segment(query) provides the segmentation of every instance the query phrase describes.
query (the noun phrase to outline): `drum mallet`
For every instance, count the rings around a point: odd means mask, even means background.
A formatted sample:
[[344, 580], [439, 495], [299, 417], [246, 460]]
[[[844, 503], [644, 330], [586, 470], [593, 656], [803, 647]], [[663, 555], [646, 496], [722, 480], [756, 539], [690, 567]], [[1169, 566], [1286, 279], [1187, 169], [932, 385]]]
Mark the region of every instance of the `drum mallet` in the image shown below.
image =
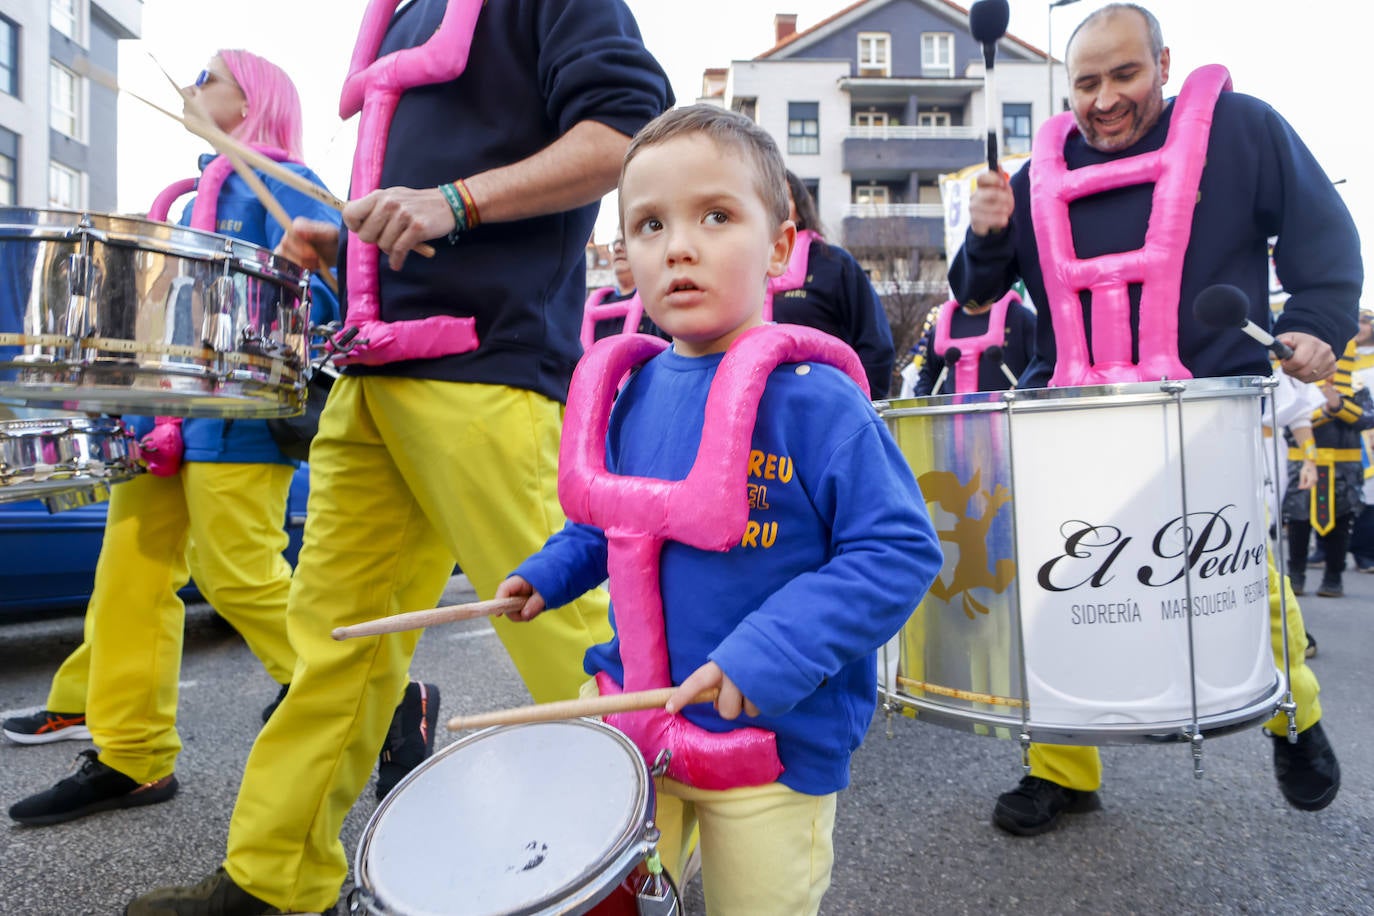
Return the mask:
[[1248, 319], [1249, 301], [1244, 292], [1235, 286], [1227, 284], [1216, 284], [1201, 290], [1194, 302], [1194, 315], [1199, 321], [1213, 328], [1238, 328], [1270, 350], [1282, 361], [1293, 357], [1293, 349]]
[[[612, 714], [664, 708], [677, 687], [666, 687], [657, 689], [598, 696], [546, 703], [451, 718], [446, 724], [447, 730], [454, 731], [477, 729], [494, 726], [556, 721], [586, 717], [601, 717]], [[697, 694], [688, 705], [715, 701], [719, 694], [719, 688], [710, 688]]]
[[341, 640], [400, 632], [427, 627], [435, 624], [489, 617], [520, 610], [524, 605], [527, 598], [518, 596], [442, 607], [392, 615], [349, 626], [335, 628], [330, 635], [336, 640]]
[[984, 352], [984, 358], [995, 361], [1003, 374], [1008, 380], [1013, 389], [1017, 383], [1017, 378], [1005, 363], [1003, 359], [1004, 352], [1002, 348], [998, 346], [993, 346], [987, 348]]
[[962, 354], [958, 347], [949, 347], [943, 355], [944, 364], [931, 390], [932, 395], [939, 394], [947, 374], [952, 366], [957, 363]]
[[1009, 22], [1010, 10], [1008, 0], [976, 0], [968, 11], [971, 36], [982, 45], [985, 68], [984, 76], [985, 116], [987, 127], [987, 167], [990, 172], [999, 173], [997, 129], [997, 102], [995, 86], [995, 74], [996, 44], [1005, 34]]

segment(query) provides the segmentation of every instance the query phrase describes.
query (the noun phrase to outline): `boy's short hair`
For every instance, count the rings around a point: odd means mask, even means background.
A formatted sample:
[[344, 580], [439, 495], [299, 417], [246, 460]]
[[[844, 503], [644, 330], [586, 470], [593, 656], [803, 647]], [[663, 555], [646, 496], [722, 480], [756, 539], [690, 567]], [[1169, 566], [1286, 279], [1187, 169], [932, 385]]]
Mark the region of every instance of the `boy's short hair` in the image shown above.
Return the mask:
[[[720, 146], [740, 150], [754, 166], [757, 189], [767, 209], [780, 225], [789, 215], [785, 166], [777, 146], [771, 136], [745, 115], [712, 105], [697, 104], [669, 110], [652, 120], [633, 137], [627, 149], [621, 171], [618, 186], [623, 186], [625, 171], [640, 150], [680, 137], [695, 134], [703, 134]], [[623, 224], [623, 202], [620, 206], [620, 217]]]

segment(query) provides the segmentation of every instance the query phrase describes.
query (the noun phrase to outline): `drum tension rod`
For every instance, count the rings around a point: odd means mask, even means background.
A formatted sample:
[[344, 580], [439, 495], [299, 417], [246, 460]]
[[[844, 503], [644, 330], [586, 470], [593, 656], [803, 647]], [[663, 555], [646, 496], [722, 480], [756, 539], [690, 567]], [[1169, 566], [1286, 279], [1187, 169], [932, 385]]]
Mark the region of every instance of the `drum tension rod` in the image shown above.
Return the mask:
[[1202, 748], [1204, 737], [1200, 729], [1195, 727], [1190, 736], [1190, 741], [1193, 764], [1193, 771], [1195, 779], [1202, 779], [1204, 775], [1202, 760], [1203, 755]]

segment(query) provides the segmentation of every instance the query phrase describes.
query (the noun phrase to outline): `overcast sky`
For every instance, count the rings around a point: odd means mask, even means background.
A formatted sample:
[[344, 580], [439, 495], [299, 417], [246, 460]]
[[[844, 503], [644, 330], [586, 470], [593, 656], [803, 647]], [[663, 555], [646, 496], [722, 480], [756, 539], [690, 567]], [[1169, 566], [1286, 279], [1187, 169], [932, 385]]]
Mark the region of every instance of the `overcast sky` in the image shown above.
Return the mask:
[[[1366, 7], [1364, 0], [1156, 0], [1145, 3], [1160, 19], [1173, 59], [1173, 77], [1165, 92], [1176, 92], [1187, 72], [1204, 63], [1223, 63], [1231, 69], [1236, 89], [1267, 100], [1295, 126], [1340, 189], [1362, 232], [1366, 264], [1374, 264], [1374, 174], [1370, 173], [1367, 135], [1368, 68], [1359, 66], [1368, 34], [1351, 23], [1349, 13]], [[120, 79], [123, 86], [176, 109], [176, 97], [148, 57], [149, 52], [174, 76], [189, 82], [219, 47], [243, 47], [285, 67], [299, 86], [305, 111], [307, 160], [341, 197], [346, 191], [356, 119], [342, 125], [337, 115], [338, 93], [366, 0], [239, 0], [229, 5], [208, 0], [143, 0], [143, 41], [121, 43]], [[772, 46], [774, 13], [796, 13], [802, 30], [848, 6], [846, 0], [698, 0], [685, 4], [662, 0], [629, 0], [649, 47], [667, 70], [680, 104], [698, 96], [702, 69], [752, 57]], [[124, 95], [120, 101], [119, 209], [143, 211], [160, 189], [174, 179], [191, 175], [205, 145], [174, 123]], [[1038, 47], [1045, 47], [1048, 14], [1053, 16], [1053, 52], [1060, 57], [1072, 28], [1105, 0], [1083, 0], [1047, 13], [1048, 0], [1012, 0], [1011, 33]], [[604, 212], [596, 230], [598, 241], [608, 241], [614, 230], [614, 216]]]

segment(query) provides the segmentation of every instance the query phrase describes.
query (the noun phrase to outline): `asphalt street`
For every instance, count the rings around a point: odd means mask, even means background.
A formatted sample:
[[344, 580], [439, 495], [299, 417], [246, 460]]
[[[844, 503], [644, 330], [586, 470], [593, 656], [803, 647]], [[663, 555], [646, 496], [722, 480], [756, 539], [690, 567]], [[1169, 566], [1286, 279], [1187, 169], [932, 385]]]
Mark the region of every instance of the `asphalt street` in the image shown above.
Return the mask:
[[[1179, 744], [1118, 746], [1104, 749], [1103, 811], [1069, 817], [1059, 830], [1033, 839], [1012, 838], [990, 825], [992, 801], [1020, 777], [1020, 753], [1014, 744], [908, 719], [878, 717], [854, 761], [852, 786], [839, 799], [834, 881], [822, 911], [827, 914], [925, 914], [1374, 913], [1374, 732], [1368, 676], [1374, 649], [1374, 576], [1351, 572], [1343, 599], [1304, 598], [1305, 617], [1321, 648], [1312, 663], [1322, 682], [1325, 727], [1340, 757], [1345, 780], [1337, 802], [1321, 813], [1302, 813], [1287, 807], [1274, 784], [1269, 743], [1254, 727], [1205, 742], [1205, 777], [1194, 779], [1188, 747]], [[168, 803], [39, 828], [0, 824], [0, 914], [114, 914], [134, 895], [159, 885], [198, 881], [219, 863], [241, 769], [274, 688], [237, 636], [217, 623], [207, 606], [190, 607], [181, 687], [179, 795]], [[412, 672], [442, 688], [442, 717], [521, 705], [529, 699], [487, 623], [436, 626], [422, 638]], [[0, 709], [7, 715], [42, 704], [52, 671], [81, 638], [80, 617], [0, 624]], [[0, 799], [6, 806], [64, 776], [83, 743], [68, 741], [31, 748], [0, 741]], [[433, 873], [445, 870], [444, 839], [483, 824], [434, 823], [418, 854], [431, 856]], [[370, 787], [351, 812], [342, 838], [351, 858], [375, 805]], [[697, 883], [685, 890], [685, 912], [704, 913]], [[461, 576], [452, 582], [447, 602], [473, 599]], [[441, 746], [458, 738], [444, 731]]]

